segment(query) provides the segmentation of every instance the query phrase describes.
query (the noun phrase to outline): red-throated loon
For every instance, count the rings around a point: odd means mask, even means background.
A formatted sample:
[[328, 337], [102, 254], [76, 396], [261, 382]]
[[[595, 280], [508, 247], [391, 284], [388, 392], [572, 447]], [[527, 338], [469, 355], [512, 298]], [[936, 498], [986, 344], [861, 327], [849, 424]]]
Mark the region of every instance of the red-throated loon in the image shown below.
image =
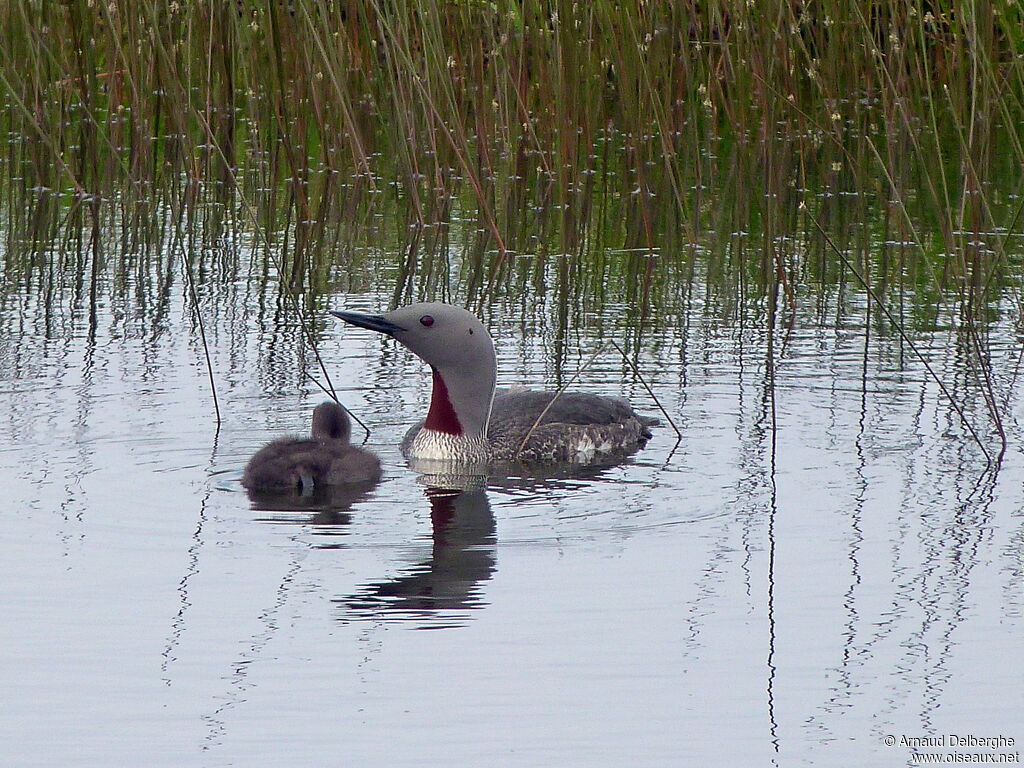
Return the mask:
[[496, 361], [493, 340], [479, 319], [467, 310], [440, 302], [412, 304], [378, 316], [337, 310], [330, 313], [355, 326], [387, 334], [403, 344], [430, 366], [433, 374], [432, 398], [426, 419], [409, 430], [402, 442], [402, 451], [406, 458], [463, 462], [587, 463], [603, 456], [625, 454], [643, 446], [652, 435], [648, 428], [658, 420], [636, 414], [625, 400], [575, 392], [558, 393], [527, 390], [496, 390]]
[[249, 462], [243, 474], [242, 485], [250, 490], [294, 491], [308, 493], [318, 486], [375, 482], [381, 478], [381, 463], [372, 453], [350, 445], [351, 425], [345, 410], [336, 403], [328, 401], [320, 404], [313, 410], [311, 438], [281, 438], [260, 449]]

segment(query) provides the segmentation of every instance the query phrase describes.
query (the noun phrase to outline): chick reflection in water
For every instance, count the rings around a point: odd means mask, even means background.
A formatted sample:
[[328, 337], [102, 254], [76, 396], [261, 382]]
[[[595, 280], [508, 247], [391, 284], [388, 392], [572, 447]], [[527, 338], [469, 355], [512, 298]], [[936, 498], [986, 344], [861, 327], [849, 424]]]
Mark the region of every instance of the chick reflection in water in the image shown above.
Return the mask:
[[345, 409], [333, 402], [323, 402], [313, 412], [311, 438], [288, 437], [274, 441], [257, 452], [248, 463], [242, 478], [242, 484], [249, 492], [250, 499], [260, 508], [272, 508], [284, 500], [298, 501], [301, 508], [319, 508], [325, 503], [351, 505], [355, 497], [361, 496], [378, 482], [382, 475], [380, 462], [375, 455], [350, 444], [351, 424]]
[[425, 491], [431, 507], [433, 545], [431, 556], [392, 579], [367, 585], [351, 597], [336, 599], [335, 603], [344, 609], [340, 620], [359, 619], [408, 621], [419, 619], [427, 622], [425, 626], [431, 628], [461, 624], [457, 612], [479, 608], [484, 605], [479, 593], [481, 583], [491, 578], [495, 568], [495, 521], [484, 489], [460, 490], [429, 488]]

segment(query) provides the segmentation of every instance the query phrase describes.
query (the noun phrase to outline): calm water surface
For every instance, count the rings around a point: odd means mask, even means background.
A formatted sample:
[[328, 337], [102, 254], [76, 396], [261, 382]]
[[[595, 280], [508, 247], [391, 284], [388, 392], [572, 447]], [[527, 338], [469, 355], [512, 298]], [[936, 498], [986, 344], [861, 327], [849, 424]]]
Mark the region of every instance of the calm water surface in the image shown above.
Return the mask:
[[[216, 430], [203, 359], [180, 279], [173, 279], [162, 316], [101, 300], [94, 324], [80, 302], [45, 302], [30, 286], [6, 292], [0, 312], [0, 483], [8, 502], [0, 523], [0, 558], [5, 566], [0, 678], [7, 703], [0, 744], [3, 765], [507, 765], [511, 766], [820, 765], [910, 765], [911, 749], [885, 746], [886, 736], [1000, 735], [1024, 741], [1022, 454], [1018, 334], [998, 317], [990, 329], [994, 377], [1008, 401], [1010, 448], [998, 472], [991, 472], [934, 384], [892, 336], [864, 338], [862, 306], [825, 328], [808, 315], [770, 341], [762, 322], [727, 324], [693, 303], [647, 322], [636, 360], [683, 435], [663, 423], [646, 449], [617, 466], [554, 478], [491, 478], [485, 487], [440, 494], [406, 467], [396, 447], [403, 432], [425, 409], [430, 383], [422, 365], [393, 342], [317, 317], [321, 353], [342, 400], [374, 429], [365, 446], [381, 455], [387, 475], [378, 487], [334, 501], [332, 510], [254, 510], [238, 482], [248, 455], [273, 436], [304, 431], [321, 394], [301, 370], [316, 371], [286, 312], [266, 309], [267, 296], [229, 287], [208, 296], [206, 322], [224, 421]], [[610, 339], [637, 333], [614, 306], [572, 321], [561, 341], [544, 300], [527, 307], [496, 304], [485, 312], [499, 343], [499, 382], [557, 387]], [[655, 404], [617, 352], [607, 347], [582, 374], [580, 388], [628, 396], [641, 411], [657, 413]], [[920, 341], [945, 381], [965, 376], [946, 330]], [[329, 307], [386, 310], [386, 293], [336, 294]], [[971, 417], [984, 424], [984, 402], [962, 396]]]

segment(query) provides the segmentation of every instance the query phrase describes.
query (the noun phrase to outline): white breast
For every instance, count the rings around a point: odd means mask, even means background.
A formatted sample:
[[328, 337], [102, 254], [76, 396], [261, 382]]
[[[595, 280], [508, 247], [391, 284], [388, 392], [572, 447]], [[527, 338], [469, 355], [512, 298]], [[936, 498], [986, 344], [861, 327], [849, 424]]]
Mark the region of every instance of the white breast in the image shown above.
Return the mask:
[[468, 462], [481, 461], [487, 461], [490, 455], [485, 440], [468, 438], [463, 436], [423, 428], [419, 430], [409, 447], [408, 456], [415, 459]]

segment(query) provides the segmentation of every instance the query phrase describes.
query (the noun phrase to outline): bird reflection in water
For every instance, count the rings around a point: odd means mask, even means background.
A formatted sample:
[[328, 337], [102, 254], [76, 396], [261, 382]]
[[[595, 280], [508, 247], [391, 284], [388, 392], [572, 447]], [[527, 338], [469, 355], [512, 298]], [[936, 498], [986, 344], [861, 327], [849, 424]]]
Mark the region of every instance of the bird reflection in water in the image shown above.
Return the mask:
[[386, 621], [425, 620], [424, 628], [438, 628], [462, 625], [467, 617], [465, 612], [484, 606], [479, 585], [491, 577], [495, 569], [496, 525], [484, 489], [455, 490], [430, 487], [425, 492], [431, 508], [432, 546], [431, 557], [409, 568], [396, 578], [367, 585], [354, 595], [333, 601], [343, 610], [340, 620], [356, 619]]
[[331, 531], [330, 527], [344, 528], [348, 526], [352, 518], [350, 511], [353, 507], [369, 498], [379, 481], [374, 480], [344, 485], [316, 487], [312, 492], [248, 490], [248, 495], [253, 509], [267, 514], [256, 518], [259, 522], [310, 524], [322, 527], [317, 533], [322, 535], [339, 534], [344, 530]]

